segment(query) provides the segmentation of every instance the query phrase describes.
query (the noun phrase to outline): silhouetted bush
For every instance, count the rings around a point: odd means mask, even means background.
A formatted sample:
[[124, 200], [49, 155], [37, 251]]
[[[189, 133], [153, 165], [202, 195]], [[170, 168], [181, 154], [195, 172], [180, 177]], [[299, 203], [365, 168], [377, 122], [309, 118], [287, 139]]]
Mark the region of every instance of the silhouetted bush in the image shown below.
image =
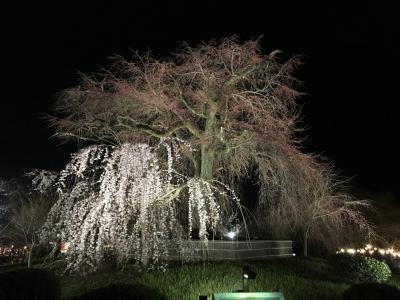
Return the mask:
[[53, 273], [39, 269], [22, 269], [3, 273], [0, 274], [0, 299], [38, 299], [43, 300], [52, 299], [52, 300], [60, 298], [60, 285], [58, 280]]
[[105, 299], [120, 300], [140, 300], [144, 299], [153, 300], [161, 300], [166, 298], [160, 293], [156, 290], [140, 285], [113, 284], [111, 285], [94, 290], [90, 291], [83, 295], [78, 299], [83, 300], [101, 300]]
[[345, 254], [339, 253], [341, 254], [337, 254], [329, 256], [328, 259], [329, 264], [333, 266], [333, 268], [339, 272], [340, 273], [348, 272], [351, 264], [353, 260], [353, 256], [347, 255], [349, 254]]
[[389, 262], [389, 266], [390, 266], [393, 273], [396, 274], [400, 274], [400, 259], [394, 259], [390, 261]]
[[400, 290], [393, 286], [387, 284], [377, 283], [360, 283], [362, 284], [357, 284], [350, 287], [343, 295], [343, 300], [378, 300], [382, 299], [383, 300], [400, 299]]

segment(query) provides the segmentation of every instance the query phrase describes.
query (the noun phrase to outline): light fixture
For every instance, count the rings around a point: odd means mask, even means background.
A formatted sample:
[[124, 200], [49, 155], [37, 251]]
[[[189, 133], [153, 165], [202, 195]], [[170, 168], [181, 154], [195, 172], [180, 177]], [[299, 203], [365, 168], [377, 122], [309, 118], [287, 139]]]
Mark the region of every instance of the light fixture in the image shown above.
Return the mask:
[[247, 264], [243, 266], [243, 278], [242, 276], [243, 284], [243, 292], [248, 292], [249, 289], [248, 284], [248, 279], [255, 279], [256, 277], [256, 272], [250, 269], [249, 264], [248, 266]]
[[235, 238], [236, 234], [236, 232], [232, 231], [231, 231], [227, 233], [226, 236], [231, 239], [233, 240]]

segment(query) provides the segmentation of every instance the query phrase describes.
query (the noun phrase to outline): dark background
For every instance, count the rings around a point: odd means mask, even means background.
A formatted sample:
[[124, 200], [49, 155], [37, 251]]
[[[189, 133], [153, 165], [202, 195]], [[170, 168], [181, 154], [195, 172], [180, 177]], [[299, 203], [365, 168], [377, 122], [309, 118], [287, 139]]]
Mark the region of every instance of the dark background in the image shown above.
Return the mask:
[[107, 65], [107, 57], [117, 53], [129, 57], [131, 49], [145, 51], [150, 49], [158, 57], [168, 56], [185, 41], [192, 45], [215, 38], [237, 35], [241, 40], [263, 36], [262, 44], [265, 54], [278, 48], [284, 52], [284, 57], [302, 53], [304, 63], [297, 75], [304, 83], [302, 89], [308, 94], [302, 98], [304, 124], [308, 126], [305, 150], [322, 154], [330, 159], [345, 177], [355, 176], [350, 183], [361, 189], [386, 193], [399, 200], [398, 176], [399, 158], [397, 109], [399, 82], [399, 47], [397, 43], [400, 29], [397, 10], [388, 4], [379, 4], [341, 5], [320, 0], [323, 4], [276, 1], [218, 1], [188, 1], [162, 4], [148, 1], [140, 5], [133, 1], [108, 1], [109, 3], [80, 4], [71, 2], [67, 4], [0, 4], [1, 61], [0, 158], [0, 177], [9, 178], [21, 175], [23, 171], [32, 168], [61, 169], [76, 146], [63, 144], [50, 138], [53, 133], [44, 115], [51, 114], [56, 92], [77, 84], [77, 72], [91, 73]]

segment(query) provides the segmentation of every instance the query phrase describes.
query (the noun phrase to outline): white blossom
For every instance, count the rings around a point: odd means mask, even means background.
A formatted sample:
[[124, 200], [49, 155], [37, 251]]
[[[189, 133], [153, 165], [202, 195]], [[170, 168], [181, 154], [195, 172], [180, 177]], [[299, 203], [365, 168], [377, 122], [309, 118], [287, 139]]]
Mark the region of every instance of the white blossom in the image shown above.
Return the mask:
[[57, 179], [58, 174], [54, 172], [46, 170], [43, 170], [33, 169], [24, 175], [31, 178], [32, 188], [35, 191], [41, 193], [39, 194], [44, 194], [48, 192], [54, 185]]
[[[149, 268], [163, 267], [170, 247], [181, 249], [183, 239], [191, 236], [193, 226], [199, 227], [199, 238], [206, 243], [208, 236], [208, 230], [215, 232], [220, 221], [221, 208], [216, 198], [225, 195], [207, 182], [197, 178], [187, 178], [176, 173], [173, 166], [179, 158], [177, 147], [165, 143], [153, 148], [145, 144], [133, 144], [125, 143], [118, 147], [92, 146], [84, 149], [72, 156], [71, 161], [61, 173], [58, 183], [60, 198], [52, 207], [42, 233], [42, 238], [48, 240], [54, 239], [58, 233], [63, 241], [70, 243], [66, 254], [67, 272], [89, 273], [99, 268], [106, 257], [114, 257], [116, 265], [122, 268], [130, 263]], [[189, 210], [187, 218], [189, 228], [184, 228], [178, 214], [180, 206], [184, 200], [188, 201]], [[167, 153], [167, 162], [161, 161], [157, 153], [163, 145]], [[196, 225], [194, 219], [199, 220]]]

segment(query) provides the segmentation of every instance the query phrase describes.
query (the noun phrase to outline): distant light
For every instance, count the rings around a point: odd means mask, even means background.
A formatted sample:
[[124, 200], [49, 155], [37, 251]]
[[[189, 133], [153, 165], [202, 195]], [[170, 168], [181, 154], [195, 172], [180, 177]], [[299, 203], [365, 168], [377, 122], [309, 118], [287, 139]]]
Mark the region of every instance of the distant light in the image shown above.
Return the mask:
[[396, 251], [393, 247], [385, 249], [379, 248], [374, 246], [370, 244], [367, 244], [364, 248], [354, 249], [350, 249], [352, 248], [345, 249], [341, 248], [340, 250], [336, 251], [336, 254], [343, 253], [354, 254], [358, 254], [365, 255], [363, 254], [369, 255], [367, 254], [372, 255], [377, 252], [382, 256], [389, 255], [394, 258], [400, 257], [400, 252]]
[[229, 232], [225, 235], [231, 239], [234, 239], [236, 235], [236, 232], [232, 231]]
[[62, 253], [66, 253], [68, 251], [70, 244], [69, 242], [64, 242], [66, 243], [61, 243], [60, 252]]
[[244, 278], [248, 279], [248, 274], [244, 274]]
[[294, 254], [293, 252], [292, 256], [296, 256], [295, 252]]

